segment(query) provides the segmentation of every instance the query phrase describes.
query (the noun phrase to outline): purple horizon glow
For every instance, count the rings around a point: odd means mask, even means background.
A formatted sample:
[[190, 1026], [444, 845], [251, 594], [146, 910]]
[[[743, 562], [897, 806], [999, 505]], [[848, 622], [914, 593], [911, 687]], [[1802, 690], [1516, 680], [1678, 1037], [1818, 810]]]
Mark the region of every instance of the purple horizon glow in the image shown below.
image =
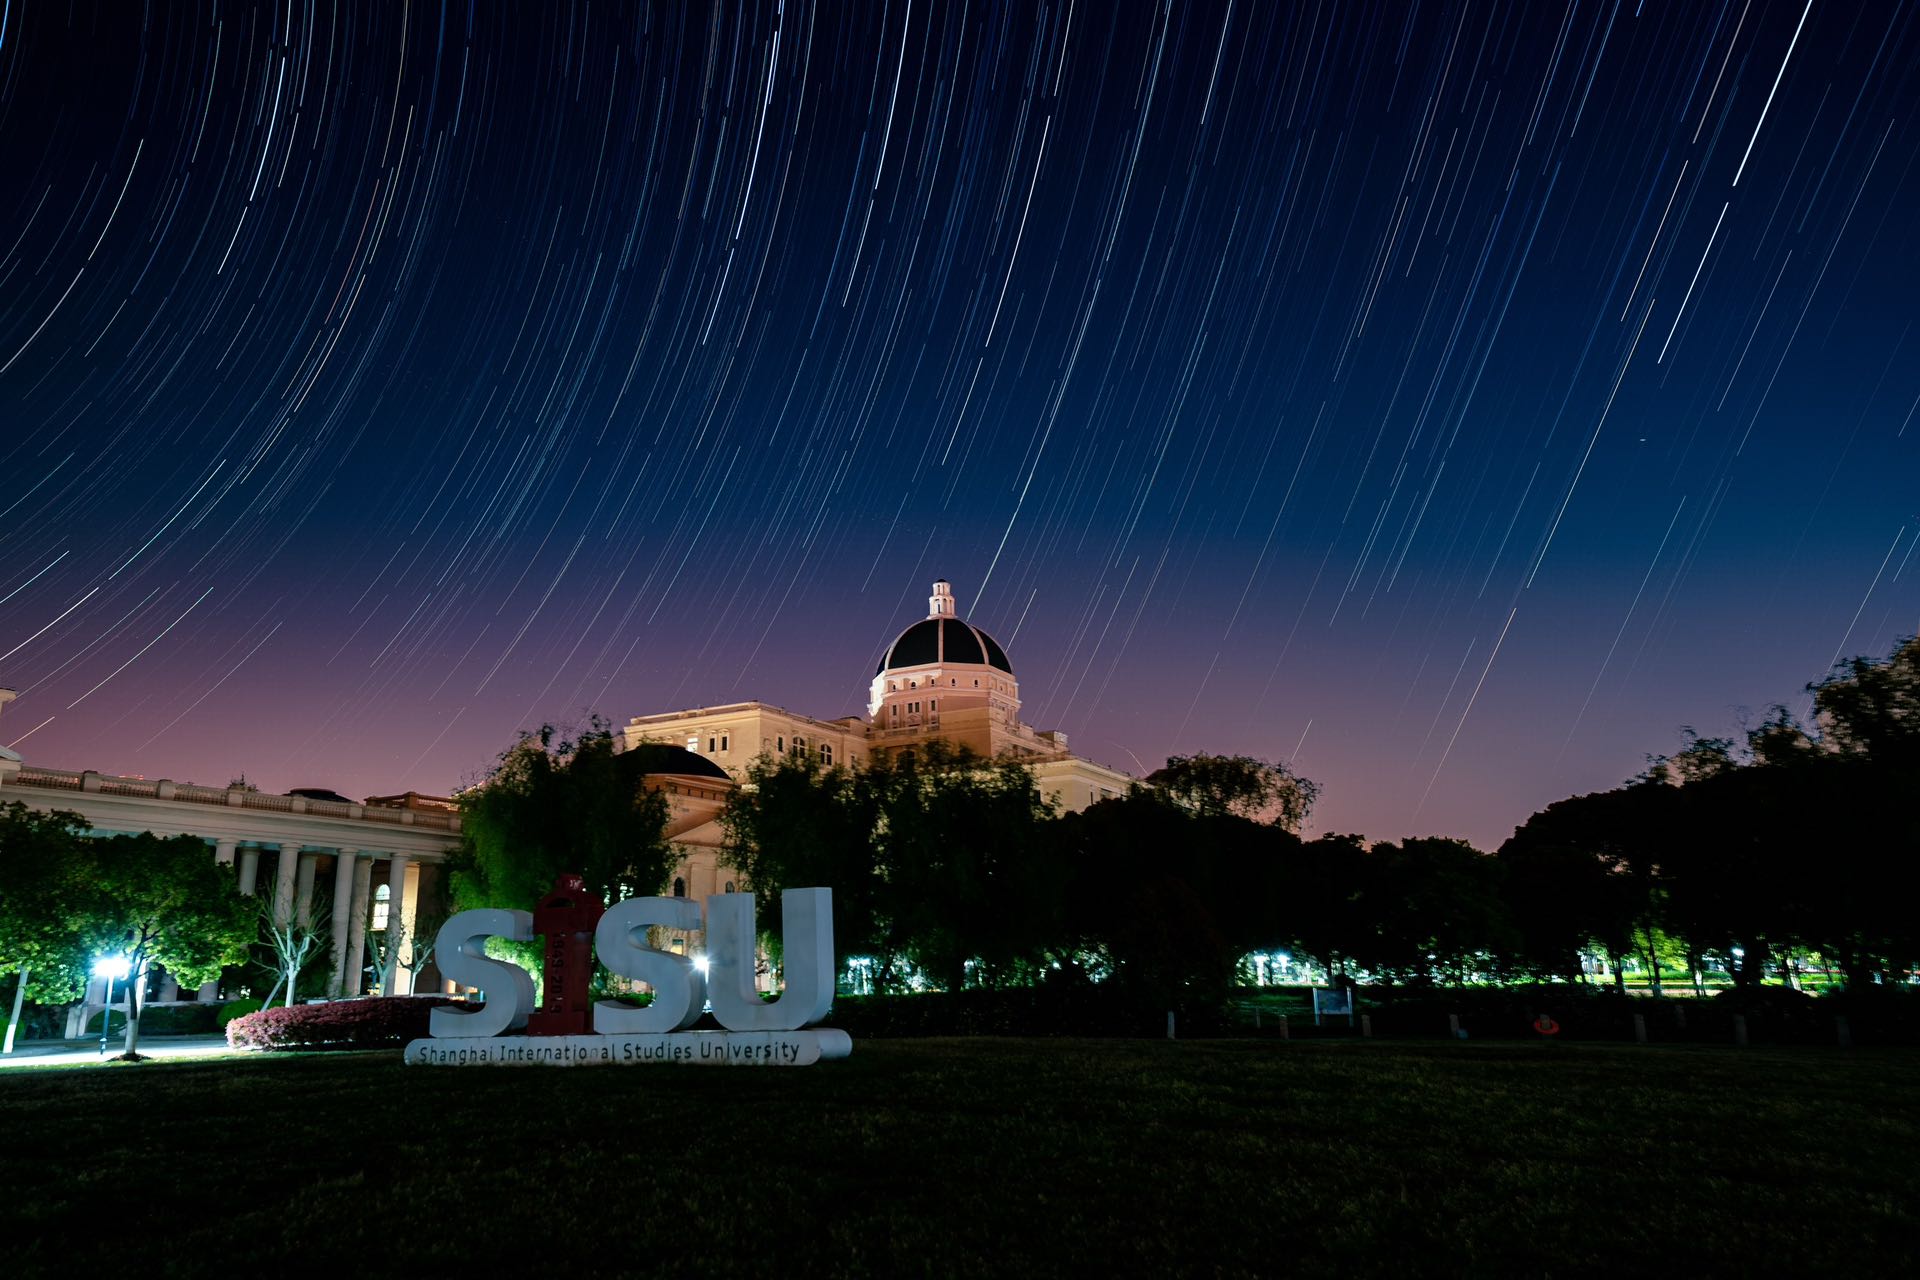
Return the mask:
[[1460, 835], [1489, 848], [1549, 801], [1619, 784], [1692, 727], [1727, 735], [1854, 653], [1883, 655], [1920, 626], [1920, 364], [1911, 303], [1920, 280], [1920, 36], [1909, 9], [1772, 3], [1645, 7], [1403, 6], [748, 6], [707, 14], [557, 4], [489, 9], [224, 4], [153, 12], [12, 0], [0, 31], [0, 683], [21, 689], [0, 730], [34, 764], [216, 783], [444, 793], [478, 777], [521, 728], [757, 699], [823, 718], [859, 713], [876, 659], [941, 575], [1012, 657], [1030, 724], [1067, 731], [1077, 752], [1135, 773], [1200, 749], [1288, 760], [1325, 788], [1311, 830]]

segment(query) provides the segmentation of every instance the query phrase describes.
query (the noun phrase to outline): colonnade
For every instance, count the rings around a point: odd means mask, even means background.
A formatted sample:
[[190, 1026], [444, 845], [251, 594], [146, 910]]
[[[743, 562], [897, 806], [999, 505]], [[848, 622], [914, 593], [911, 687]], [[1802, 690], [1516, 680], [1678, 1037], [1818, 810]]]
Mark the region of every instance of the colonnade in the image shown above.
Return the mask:
[[[368, 920], [374, 900], [376, 863], [388, 889], [388, 930], [401, 929], [407, 942], [400, 957], [388, 969], [380, 995], [410, 994], [413, 989], [414, 928], [421, 892], [421, 865], [412, 854], [379, 852], [346, 847], [326, 849], [283, 843], [273, 848], [272, 916], [277, 925], [310, 918], [321, 860], [332, 858], [332, 898], [330, 922], [331, 965], [325, 994], [334, 998], [364, 994], [361, 989]], [[243, 897], [259, 896], [261, 853], [270, 851], [260, 843], [244, 844], [234, 837], [216, 840], [214, 857], [220, 865], [237, 865], [238, 887]], [[201, 988], [200, 999], [213, 999], [217, 983]]]

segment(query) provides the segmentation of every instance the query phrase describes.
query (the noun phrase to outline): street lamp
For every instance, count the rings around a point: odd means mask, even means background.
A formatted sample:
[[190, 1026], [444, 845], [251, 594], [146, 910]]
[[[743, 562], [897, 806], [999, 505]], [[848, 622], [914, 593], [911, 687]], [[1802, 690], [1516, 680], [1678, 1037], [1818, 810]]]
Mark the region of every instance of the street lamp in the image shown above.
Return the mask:
[[112, 1007], [112, 986], [115, 979], [125, 979], [131, 970], [126, 956], [104, 956], [96, 958], [92, 971], [95, 977], [104, 979], [106, 984], [102, 1023], [101, 1047], [100, 1052], [102, 1058], [106, 1057]]

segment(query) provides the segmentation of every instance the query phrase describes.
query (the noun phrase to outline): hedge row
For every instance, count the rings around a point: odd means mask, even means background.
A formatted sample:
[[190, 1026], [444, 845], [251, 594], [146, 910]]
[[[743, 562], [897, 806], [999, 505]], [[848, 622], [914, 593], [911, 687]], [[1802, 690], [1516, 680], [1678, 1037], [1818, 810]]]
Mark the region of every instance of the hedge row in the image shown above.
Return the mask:
[[1540, 1039], [1533, 1023], [1544, 1014], [1557, 1026], [1556, 1040], [1634, 1041], [1636, 1015], [1640, 1016], [1650, 1042], [1724, 1044], [1734, 1043], [1736, 1015], [1743, 1019], [1749, 1044], [1836, 1045], [1842, 1019], [1852, 1042], [1858, 1045], [1920, 1045], [1920, 993], [1880, 986], [1816, 997], [1779, 986], [1725, 990], [1708, 998], [1661, 999], [1576, 987], [1446, 990], [1389, 997], [1362, 989], [1361, 1008], [1369, 1011], [1375, 1035], [1409, 1037], [1449, 1034], [1449, 1015], [1458, 1015], [1462, 1030], [1471, 1038]]
[[[824, 1025], [841, 1028], [854, 1037], [893, 1038], [936, 1036], [1105, 1037], [1125, 1038], [1165, 1036], [1168, 1009], [1116, 986], [1057, 985], [1026, 988], [984, 989], [892, 995], [838, 996]], [[1194, 1006], [1174, 1009], [1180, 1036], [1217, 1036], [1233, 1033], [1228, 1010]]]
[[[142, 1034], [213, 1034], [216, 1030], [217, 1006], [210, 1003], [189, 1003], [143, 1008], [140, 1020]], [[124, 1033], [125, 1013], [116, 1006], [112, 1016], [112, 1034]], [[89, 1021], [85, 1034], [91, 1036], [101, 1034], [101, 1016], [96, 1013]]]
[[459, 1002], [444, 996], [421, 997], [403, 996], [370, 998], [264, 1009], [233, 1019], [226, 1027], [227, 1042], [234, 1048], [264, 1050], [309, 1049], [362, 1049], [396, 1047], [428, 1035], [431, 1008]]

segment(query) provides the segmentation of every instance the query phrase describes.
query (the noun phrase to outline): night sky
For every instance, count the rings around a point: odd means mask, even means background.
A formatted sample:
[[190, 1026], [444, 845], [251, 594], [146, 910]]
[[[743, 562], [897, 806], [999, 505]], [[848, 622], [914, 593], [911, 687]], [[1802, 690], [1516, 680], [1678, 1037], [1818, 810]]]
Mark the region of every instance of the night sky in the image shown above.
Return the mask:
[[1030, 724], [1066, 730], [1079, 753], [1137, 773], [1194, 749], [1283, 758], [1326, 787], [1312, 829], [1462, 835], [1489, 847], [1547, 801], [1620, 783], [1688, 726], [1726, 734], [1853, 652], [1882, 653], [1920, 626], [1919, 31], [1915, 5], [1794, 0], [1661, 3], [822, 4], [691, 10], [618, 4], [0, 3], [0, 684], [20, 688], [0, 738], [36, 764], [198, 781], [441, 793], [477, 777], [519, 727], [756, 699], [827, 718], [861, 711], [876, 658], [941, 577], [1012, 656]]

